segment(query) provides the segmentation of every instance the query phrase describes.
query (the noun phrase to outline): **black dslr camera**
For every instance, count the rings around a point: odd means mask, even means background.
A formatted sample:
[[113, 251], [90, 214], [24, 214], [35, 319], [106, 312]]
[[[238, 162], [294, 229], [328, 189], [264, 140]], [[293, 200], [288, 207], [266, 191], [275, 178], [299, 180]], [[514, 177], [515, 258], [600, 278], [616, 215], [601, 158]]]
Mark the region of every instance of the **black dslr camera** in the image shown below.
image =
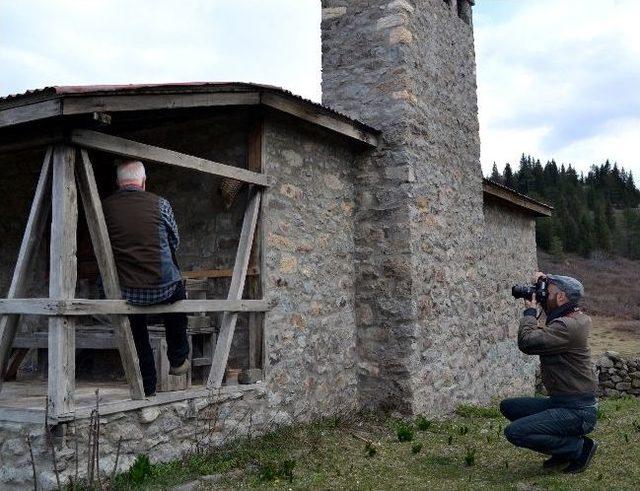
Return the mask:
[[537, 302], [543, 306], [545, 305], [548, 297], [548, 280], [544, 277], [540, 277], [535, 285], [514, 285], [512, 288], [512, 296], [517, 299], [522, 298], [530, 300], [535, 296]]

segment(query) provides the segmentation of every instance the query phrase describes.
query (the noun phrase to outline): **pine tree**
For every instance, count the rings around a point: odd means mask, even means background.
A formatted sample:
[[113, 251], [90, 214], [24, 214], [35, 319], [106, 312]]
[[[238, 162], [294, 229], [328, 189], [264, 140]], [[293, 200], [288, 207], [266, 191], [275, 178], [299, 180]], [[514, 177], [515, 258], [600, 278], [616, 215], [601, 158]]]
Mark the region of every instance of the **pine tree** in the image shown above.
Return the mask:
[[498, 170], [496, 163], [495, 162], [493, 163], [492, 172], [490, 178], [493, 181], [497, 183], [501, 183], [502, 179], [502, 177]]
[[515, 181], [513, 173], [511, 167], [509, 163], [506, 163], [503, 173], [503, 180], [502, 184], [512, 189], [515, 189]]

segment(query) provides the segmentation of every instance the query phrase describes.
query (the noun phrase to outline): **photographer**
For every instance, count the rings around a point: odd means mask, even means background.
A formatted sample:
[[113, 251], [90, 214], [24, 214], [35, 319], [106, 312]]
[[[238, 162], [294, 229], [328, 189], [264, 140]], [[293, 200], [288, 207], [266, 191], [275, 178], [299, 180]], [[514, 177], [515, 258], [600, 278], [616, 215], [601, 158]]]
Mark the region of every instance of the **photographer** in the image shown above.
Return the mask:
[[[514, 287], [513, 296], [525, 299], [525, 308], [518, 332], [518, 346], [521, 351], [530, 355], [539, 355], [542, 379], [550, 397], [525, 397], [504, 399], [500, 405], [501, 413], [512, 422], [505, 429], [505, 437], [514, 445], [552, 456], [543, 463], [545, 469], [564, 467], [564, 473], [582, 472], [589, 464], [597, 448], [597, 443], [586, 435], [595, 429], [597, 401], [595, 394], [597, 383], [592, 367], [588, 337], [592, 320], [577, 307], [585, 290], [578, 280], [566, 276], [548, 275], [538, 272], [533, 277], [534, 287]], [[537, 318], [539, 303], [546, 313], [546, 325], [539, 328]]]

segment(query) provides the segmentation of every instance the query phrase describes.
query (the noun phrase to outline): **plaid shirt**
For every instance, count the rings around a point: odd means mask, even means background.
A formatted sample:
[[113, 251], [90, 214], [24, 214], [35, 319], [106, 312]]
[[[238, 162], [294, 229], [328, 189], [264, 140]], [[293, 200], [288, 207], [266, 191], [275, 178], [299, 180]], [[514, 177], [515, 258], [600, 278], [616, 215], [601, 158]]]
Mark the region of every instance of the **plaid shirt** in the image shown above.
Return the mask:
[[[122, 296], [129, 304], [140, 306], [158, 304], [170, 298], [174, 293], [180, 283], [181, 280], [168, 285], [156, 288], [132, 288], [122, 287]], [[177, 225], [171, 205], [166, 199], [160, 197], [160, 210], [167, 232], [170, 248], [174, 254], [178, 247], [180, 239]]]

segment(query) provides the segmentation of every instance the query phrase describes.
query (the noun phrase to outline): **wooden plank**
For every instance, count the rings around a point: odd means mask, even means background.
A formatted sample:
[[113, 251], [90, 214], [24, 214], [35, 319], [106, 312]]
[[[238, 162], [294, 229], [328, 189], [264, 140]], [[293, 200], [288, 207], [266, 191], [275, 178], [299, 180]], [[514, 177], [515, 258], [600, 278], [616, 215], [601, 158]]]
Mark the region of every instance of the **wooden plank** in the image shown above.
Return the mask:
[[30, 349], [24, 348], [18, 348], [14, 350], [14, 351], [10, 359], [6, 372], [5, 376], [6, 380], [15, 380], [18, 371], [23, 361], [27, 355]]
[[[240, 300], [242, 296], [256, 227], [259, 213], [262, 192], [258, 189], [250, 200], [245, 213], [234, 267], [234, 271], [228, 296], [228, 300]], [[222, 383], [237, 319], [237, 313], [226, 312], [223, 316], [207, 385], [211, 389], [219, 388]]]
[[[34, 196], [11, 282], [7, 296], [9, 299], [25, 295], [27, 277], [37, 244], [41, 241], [50, 207], [50, 202], [47, 198], [51, 173], [51, 166], [52, 148], [49, 148], [46, 152]], [[19, 322], [19, 315], [0, 316], [0, 390], [2, 386], [3, 377], [11, 351], [11, 346], [16, 334]]]
[[189, 313], [210, 312], [263, 312], [268, 310], [268, 303], [263, 300], [183, 300], [170, 304], [160, 304], [145, 306], [136, 306], [127, 304], [125, 300], [105, 299], [76, 299], [66, 300], [43, 298], [33, 298], [29, 299], [0, 299], [0, 314], [22, 314], [52, 316], [126, 315], [135, 314]]
[[[55, 298], [70, 299], [74, 297], [77, 277], [76, 238], [78, 212], [76, 187], [74, 175], [75, 149], [67, 146], [55, 146], [53, 154], [52, 209], [49, 296]], [[49, 319], [48, 367], [48, 396], [50, 403], [50, 414], [55, 415], [74, 411], [75, 365], [75, 345], [74, 318], [58, 316]]]
[[71, 134], [71, 141], [80, 146], [87, 148], [99, 150], [121, 156], [138, 159], [145, 161], [161, 163], [194, 170], [220, 176], [227, 177], [261, 186], [270, 186], [267, 176], [244, 169], [223, 164], [177, 152], [90, 130], [74, 130]]
[[[261, 114], [256, 119], [249, 133], [248, 142], [248, 159], [247, 168], [252, 171], [257, 172], [263, 172], [264, 165], [263, 158], [264, 153], [263, 148], [264, 122]], [[249, 313], [248, 323], [249, 337], [249, 368], [257, 368], [261, 366], [262, 337], [263, 326], [262, 316], [258, 313]], [[254, 266], [260, 263], [261, 252], [261, 242], [262, 221], [260, 215], [258, 221], [251, 253], [249, 264]], [[261, 298], [260, 278], [255, 276], [247, 278], [248, 284], [248, 294], [249, 298]]]
[[[111, 247], [110, 240], [93, 170], [87, 151], [83, 149], [78, 167], [78, 175], [79, 187], [86, 218], [106, 297], [110, 299], [122, 299], [115, 261]], [[114, 333], [125, 375], [130, 387], [132, 399], [140, 399], [144, 397], [144, 391], [137, 353], [128, 318], [122, 314], [118, 316], [112, 316], [112, 324], [114, 328]]]
[[[193, 271], [182, 272], [182, 277], [190, 279], [217, 278], [232, 277], [233, 273], [233, 269], [213, 269], [209, 270], [205, 270]], [[260, 276], [260, 271], [258, 267], [250, 267], [247, 272], [247, 276]]]
[[329, 113], [323, 114], [322, 109], [314, 106], [303, 105], [284, 96], [272, 93], [263, 93], [261, 98], [262, 104], [297, 117], [304, 120], [347, 136], [373, 147], [378, 146], [378, 138], [375, 134], [361, 129], [355, 124], [346, 120], [342, 120], [334, 114]]
[[258, 92], [228, 92], [226, 93], [202, 93], [180, 94], [148, 94], [126, 95], [78, 96], [66, 96], [63, 102], [62, 113], [68, 115], [81, 114], [95, 112], [108, 112], [153, 110], [236, 105], [252, 105], [259, 104], [260, 97]]
[[493, 198], [505, 202], [509, 205], [537, 216], [541, 216], [548, 217], [552, 216], [553, 207], [538, 202], [530, 198], [515, 191], [487, 180], [483, 180], [483, 186], [484, 198]]
[[31, 104], [18, 106], [10, 108], [0, 109], [0, 128], [19, 124], [32, 121], [61, 115], [62, 109], [60, 98], [56, 98]]

